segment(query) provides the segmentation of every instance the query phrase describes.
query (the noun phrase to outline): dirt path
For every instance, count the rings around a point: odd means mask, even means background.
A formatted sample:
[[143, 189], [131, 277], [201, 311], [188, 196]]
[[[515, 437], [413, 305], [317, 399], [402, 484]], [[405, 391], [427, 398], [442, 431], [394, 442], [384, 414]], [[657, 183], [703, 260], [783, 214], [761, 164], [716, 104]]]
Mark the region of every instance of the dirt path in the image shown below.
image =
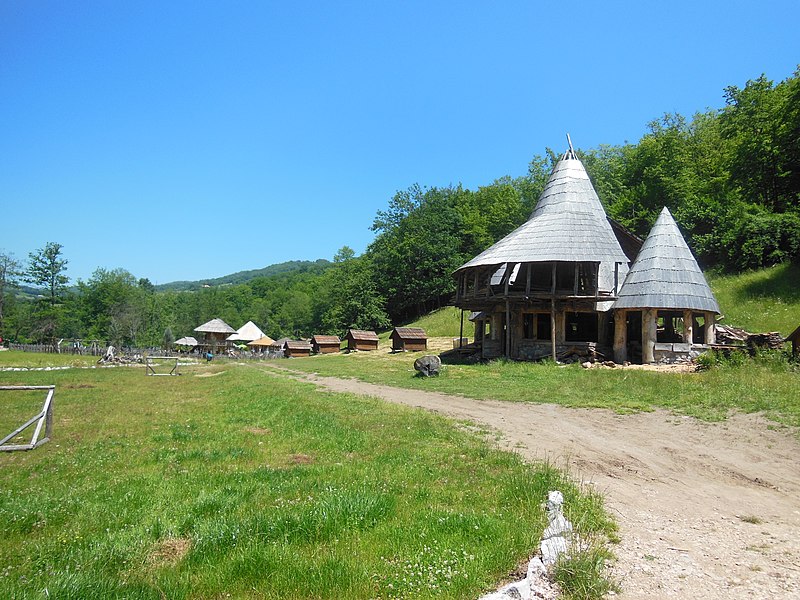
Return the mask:
[[769, 422], [755, 415], [738, 415], [722, 423], [705, 423], [689, 417], [677, 417], [663, 411], [621, 416], [605, 410], [569, 409], [555, 405], [481, 401], [457, 396], [388, 387], [358, 381], [291, 372], [328, 390], [368, 395], [487, 425], [503, 434], [501, 444], [530, 460], [547, 459], [601, 490], [619, 522], [622, 541], [614, 550], [619, 559], [613, 573], [622, 584], [624, 598], [701, 598], [705, 600], [800, 598], [800, 443], [789, 433], [768, 428]]

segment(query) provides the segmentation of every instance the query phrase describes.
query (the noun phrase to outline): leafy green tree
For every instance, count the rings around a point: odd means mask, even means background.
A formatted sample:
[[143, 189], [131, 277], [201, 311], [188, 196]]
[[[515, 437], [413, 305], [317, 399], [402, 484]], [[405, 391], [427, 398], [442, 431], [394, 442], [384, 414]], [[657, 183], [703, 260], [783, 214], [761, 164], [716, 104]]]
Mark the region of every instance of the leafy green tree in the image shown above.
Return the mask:
[[64, 274], [68, 261], [62, 257], [62, 245], [54, 242], [48, 242], [45, 247], [29, 253], [29, 264], [26, 274], [25, 281], [45, 288], [49, 295], [50, 302], [54, 304], [65, 288], [69, 280]]
[[21, 265], [14, 257], [11, 253], [0, 252], [0, 337], [6, 337], [5, 326], [5, 319], [7, 312], [7, 308], [14, 303], [13, 295], [10, 292], [17, 287], [19, 278], [22, 274], [21, 269]]
[[348, 328], [373, 330], [388, 328], [391, 324], [384, 308], [385, 302], [378, 289], [369, 258], [365, 256], [356, 258], [351, 248], [345, 246], [336, 253], [334, 260], [335, 266], [326, 275], [326, 281], [330, 294], [330, 306], [322, 317], [322, 328], [326, 331], [343, 336]]
[[433, 188], [423, 191], [415, 186], [406, 191], [411, 200], [405, 205], [413, 207], [405, 217], [395, 222], [387, 220], [382, 221], [380, 232], [365, 253], [376, 276], [376, 287], [387, 300], [387, 311], [393, 322], [402, 322], [447, 303], [455, 288], [452, 272], [464, 263], [465, 255], [462, 251], [462, 218], [457, 206], [465, 193], [461, 187]]
[[[792, 105], [794, 91], [787, 81], [776, 86], [763, 75], [756, 79], [748, 81], [744, 87], [730, 86], [725, 89], [726, 107], [721, 111], [720, 118], [724, 137], [733, 144], [730, 166], [731, 177], [742, 189], [745, 199], [762, 205], [776, 212], [783, 212], [797, 199], [797, 190], [790, 189], [793, 177], [784, 152], [785, 130], [793, 131], [797, 124], [786, 123], [786, 118], [797, 113], [797, 107]], [[789, 143], [789, 148], [796, 147], [796, 138]]]

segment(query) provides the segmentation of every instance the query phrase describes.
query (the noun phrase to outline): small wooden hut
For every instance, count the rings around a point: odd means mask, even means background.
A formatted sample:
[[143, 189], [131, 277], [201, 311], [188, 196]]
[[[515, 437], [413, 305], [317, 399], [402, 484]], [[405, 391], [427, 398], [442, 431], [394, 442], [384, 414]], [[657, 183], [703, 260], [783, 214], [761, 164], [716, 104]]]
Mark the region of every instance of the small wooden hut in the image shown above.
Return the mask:
[[215, 352], [220, 348], [226, 348], [230, 345], [227, 341], [227, 337], [237, 332], [221, 319], [215, 318], [194, 329], [194, 331], [203, 334], [203, 340], [199, 342], [198, 347]]
[[275, 352], [279, 352], [283, 351], [285, 346], [286, 342], [292, 339], [287, 337], [282, 337], [275, 341], [271, 347], [271, 351]]
[[792, 341], [792, 353], [795, 355], [800, 355], [800, 325], [783, 341]]
[[379, 339], [375, 331], [370, 331], [360, 330], [354, 329], [349, 329], [345, 338], [348, 350], [372, 351], [378, 349], [378, 345]]
[[297, 357], [308, 357], [311, 353], [311, 345], [308, 341], [300, 340], [287, 340], [284, 344], [283, 348], [284, 352], [284, 357], [288, 358]]
[[390, 336], [393, 351], [422, 351], [427, 350], [427, 336], [425, 330], [421, 328], [405, 327], [396, 327], [392, 332]]
[[336, 353], [340, 351], [341, 340], [338, 336], [332, 335], [316, 335], [311, 338], [312, 351], [316, 354]]
[[265, 351], [269, 351], [276, 343], [273, 339], [268, 336], [264, 335], [264, 336], [256, 340], [250, 342], [246, 345], [252, 350], [262, 353]]

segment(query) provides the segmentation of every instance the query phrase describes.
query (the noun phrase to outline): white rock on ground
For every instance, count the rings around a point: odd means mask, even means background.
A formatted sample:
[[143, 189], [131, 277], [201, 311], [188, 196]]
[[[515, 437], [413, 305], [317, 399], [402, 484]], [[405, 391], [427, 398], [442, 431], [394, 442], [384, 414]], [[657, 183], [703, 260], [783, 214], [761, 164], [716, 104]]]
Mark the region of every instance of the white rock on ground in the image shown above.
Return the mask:
[[572, 531], [572, 524], [562, 514], [563, 500], [563, 494], [559, 491], [550, 491], [547, 502], [548, 525], [544, 533], [540, 547], [542, 558], [534, 556], [529, 563], [525, 579], [505, 585], [496, 591], [483, 596], [478, 600], [555, 600], [558, 596], [557, 586], [549, 579], [547, 566], [554, 564], [560, 554], [567, 551]]

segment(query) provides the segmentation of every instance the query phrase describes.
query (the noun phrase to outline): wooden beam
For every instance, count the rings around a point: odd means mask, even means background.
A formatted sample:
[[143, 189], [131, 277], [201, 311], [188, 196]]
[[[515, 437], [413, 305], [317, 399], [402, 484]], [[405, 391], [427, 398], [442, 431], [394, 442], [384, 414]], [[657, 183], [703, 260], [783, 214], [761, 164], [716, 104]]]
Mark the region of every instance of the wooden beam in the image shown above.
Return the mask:
[[705, 344], [708, 345], [714, 344], [715, 340], [715, 317], [714, 313], [708, 312], [704, 313], [705, 335]]
[[644, 309], [642, 312], [642, 360], [643, 364], [649, 364], [655, 362], [654, 349], [657, 331], [656, 321], [657, 313], [657, 309]]
[[691, 310], [683, 310], [683, 342], [687, 344], [693, 344], [693, 314]]
[[614, 354], [614, 362], [621, 364], [627, 360], [627, 313], [623, 310], [616, 310], [614, 313], [614, 342], [613, 346]]
[[530, 296], [531, 284], [531, 279], [532, 263], [527, 263], [526, 268], [527, 266], [526, 287], [526, 297]]
[[510, 304], [508, 299], [506, 297], [506, 319], [505, 354], [506, 358], [510, 358], [510, 342], [511, 338], [510, 317]]
[[551, 276], [552, 279], [551, 284], [551, 352], [553, 361], [557, 361], [556, 348], [556, 328], [555, 305], [556, 279], [557, 273], [557, 263], [553, 261]]

